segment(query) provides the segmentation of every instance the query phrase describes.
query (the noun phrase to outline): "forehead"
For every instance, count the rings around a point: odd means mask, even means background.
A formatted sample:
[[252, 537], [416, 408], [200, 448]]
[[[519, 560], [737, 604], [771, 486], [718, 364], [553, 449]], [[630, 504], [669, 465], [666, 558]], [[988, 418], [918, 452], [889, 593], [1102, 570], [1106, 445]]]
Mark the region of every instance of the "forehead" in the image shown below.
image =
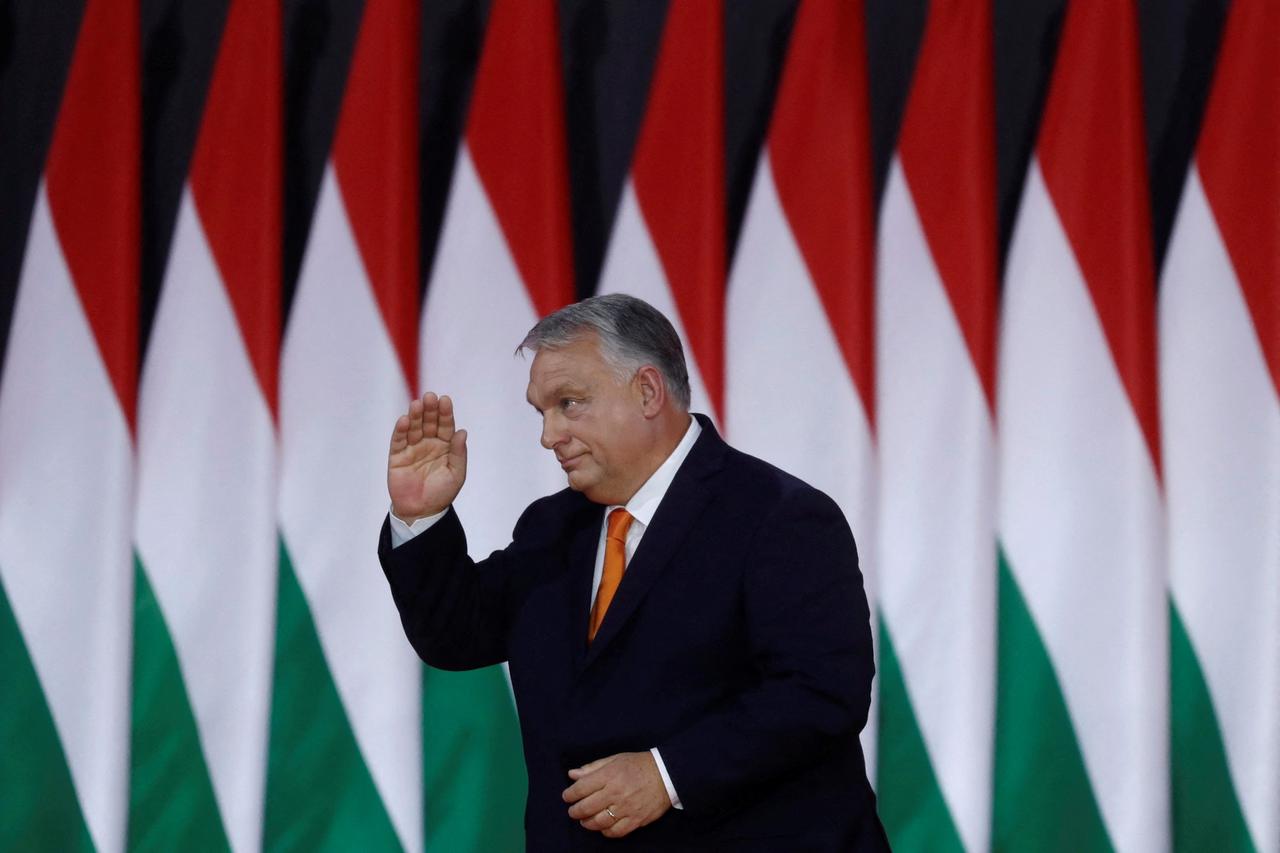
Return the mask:
[[540, 391], [546, 392], [562, 385], [572, 384], [581, 385], [591, 383], [609, 371], [608, 364], [604, 361], [597, 340], [592, 336], [583, 338], [563, 347], [539, 350], [535, 355], [530, 367], [530, 394]]

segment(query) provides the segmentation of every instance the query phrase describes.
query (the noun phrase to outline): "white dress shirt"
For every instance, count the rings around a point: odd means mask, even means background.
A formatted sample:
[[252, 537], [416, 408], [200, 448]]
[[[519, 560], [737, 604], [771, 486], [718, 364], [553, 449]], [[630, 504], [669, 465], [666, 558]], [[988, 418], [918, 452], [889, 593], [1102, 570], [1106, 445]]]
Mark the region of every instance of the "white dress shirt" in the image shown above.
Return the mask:
[[[629, 564], [678, 470], [688, 455], [701, 432], [697, 419], [690, 417], [690, 424], [681, 440], [668, 457], [623, 507], [634, 519], [628, 529], [625, 546], [626, 564]], [[390, 528], [392, 547], [398, 547], [428, 529], [447, 513], [447, 509], [434, 515], [418, 519], [409, 525], [394, 514], [390, 513]], [[606, 508], [599, 535], [593, 574], [591, 600], [588, 604], [588, 610], [594, 601], [602, 577], [608, 517], [610, 512], [621, 505], [611, 505]], [[683, 808], [660, 754], [656, 748], [651, 748], [650, 752], [654, 759], [671, 802], [676, 809]]]

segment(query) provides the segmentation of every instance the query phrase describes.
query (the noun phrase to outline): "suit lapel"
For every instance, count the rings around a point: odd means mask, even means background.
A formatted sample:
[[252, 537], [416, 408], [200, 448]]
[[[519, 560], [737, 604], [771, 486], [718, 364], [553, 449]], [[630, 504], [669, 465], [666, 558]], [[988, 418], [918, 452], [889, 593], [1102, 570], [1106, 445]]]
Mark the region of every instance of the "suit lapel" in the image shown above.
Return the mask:
[[594, 568], [605, 506], [593, 504], [582, 512], [569, 546], [569, 577], [568, 590], [570, 597], [569, 607], [571, 636], [575, 638], [573, 642], [575, 670], [582, 668], [587, 649], [588, 624], [591, 604]]
[[[703, 432], [672, 481], [622, 578], [615, 596], [595, 638], [587, 649], [583, 667], [589, 666], [612, 641], [635, 612], [656, 580], [668, 566], [681, 544], [695, 525], [712, 494], [704, 480], [721, 467], [726, 446], [708, 419], [697, 414]], [[582, 636], [586, 637], [586, 623], [584, 619]]]

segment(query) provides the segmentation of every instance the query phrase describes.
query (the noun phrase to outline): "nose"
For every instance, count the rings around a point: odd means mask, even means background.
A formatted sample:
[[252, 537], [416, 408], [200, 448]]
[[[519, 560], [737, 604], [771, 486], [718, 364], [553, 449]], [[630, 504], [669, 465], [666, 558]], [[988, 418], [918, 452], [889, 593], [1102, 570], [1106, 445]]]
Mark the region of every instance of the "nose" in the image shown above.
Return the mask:
[[540, 441], [542, 446], [549, 450], [553, 450], [567, 439], [566, 433], [553, 412], [546, 412], [543, 416], [543, 426]]

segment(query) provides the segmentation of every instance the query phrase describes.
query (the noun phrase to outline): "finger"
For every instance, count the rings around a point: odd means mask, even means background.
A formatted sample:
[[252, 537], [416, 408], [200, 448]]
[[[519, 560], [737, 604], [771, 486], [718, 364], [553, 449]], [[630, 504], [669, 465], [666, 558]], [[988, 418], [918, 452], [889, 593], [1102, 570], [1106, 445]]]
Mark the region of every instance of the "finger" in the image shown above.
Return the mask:
[[622, 816], [610, 826], [602, 830], [603, 835], [610, 838], [618, 838], [626, 836], [640, 825], [638, 821], [628, 816]]
[[571, 769], [568, 774], [572, 779], [579, 779], [586, 775], [594, 772], [604, 766], [617, 759], [619, 755], [615, 754], [599, 759], [595, 760], [578, 768]]
[[403, 450], [407, 447], [408, 443], [409, 419], [409, 415], [402, 415], [397, 420], [391, 437], [390, 446], [390, 453], [393, 455]]
[[406, 440], [408, 444], [415, 444], [421, 440], [422, 436], [422, 420], [423, 406], [420, 400], [414, 399], [410, 404], [408, 414], [406, 420]]
[[457, 471], [465, 479], [467, 464], [467, 451], [466, 444], [467, 434], [466, 430], [459, 430], [454, 433], [450, 442], [449, 454], [450, 452], [449, 467]]
[[[578, 801], [569, 808], [568, 813], [571, 818], [581, 821], [602, 812], [612, 805], [609, 795], [604, 789], [600, 789]], [[618, 813], [616, 807], [613, 812]]]
[[[589, 830], [596, 831], [602, 831], [607, 830], [618, 823], [621, 819], [621, 817], [616, 818], [612, 816], [605, 809], [601, 809], [590, 817], [584, 820], [579, 821], [580, 825]], [[614, 814], [618, 814], [616, 809], [614, 809]]]
[[565, 790], [562, 794], [563, 800], [568, 803], [574, 803], [594, 793], [604, 787], [605, 780], [597, 776], [593, 775], [579, 780]]
[[428, 392], [422, 397], [423, 411], [423, 419], [422, 426], [424, 438], [435, 438], [437, 434], [439, 411], [439, 399], [435, 393]]
[[566, 788], [562, 793], [562, 798], [564, 802], [572, 804], [577, 802], [599, 790], [603, 786], [597, 782], [594, 785], [591, 780], [581, 780]]
[[455, 425], [453, 402], [450, 396], [445, 395], [439, 398], [439, 415], [437, 437], [448, 442], [454, 434]]

